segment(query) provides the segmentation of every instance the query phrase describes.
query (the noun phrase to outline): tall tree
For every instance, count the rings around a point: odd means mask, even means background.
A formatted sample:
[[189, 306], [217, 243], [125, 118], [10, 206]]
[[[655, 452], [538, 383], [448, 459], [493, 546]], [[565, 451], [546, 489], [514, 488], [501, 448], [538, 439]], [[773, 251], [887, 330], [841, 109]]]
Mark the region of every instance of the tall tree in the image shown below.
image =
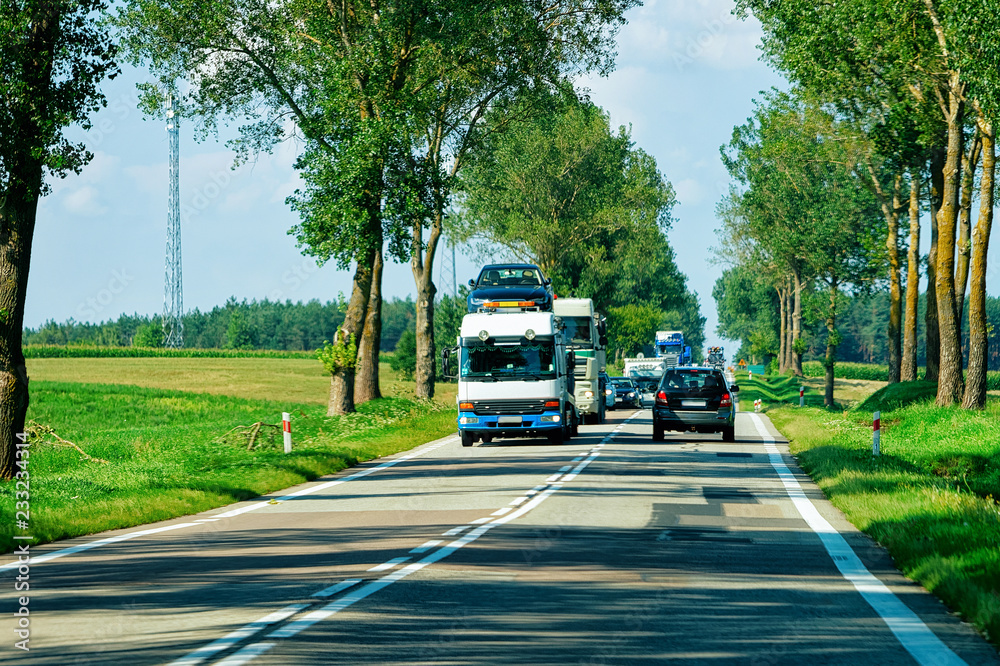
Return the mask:
[[23, 317], [38, 199], [49, 192], [46, 176], [64, 177], [69, 173], [78, 173], [93, 157], [82, 144], [73, 144], [64, 135], [64, 128], [75, 123], [89, 129], [89, 115], [106, 104], [98, 86], [105, 77], [113, 77], [119, 72], [114, 61], [116, 49], [97, 22], [107, 5], [100, 0], [24, 0], [15, 3], [5, 2], [0, 13], [0, 161], [0, 478], [8, 479], [14, 476], [17, 435], [22, 432], [29, 401], [28, 379], [22, 348]]

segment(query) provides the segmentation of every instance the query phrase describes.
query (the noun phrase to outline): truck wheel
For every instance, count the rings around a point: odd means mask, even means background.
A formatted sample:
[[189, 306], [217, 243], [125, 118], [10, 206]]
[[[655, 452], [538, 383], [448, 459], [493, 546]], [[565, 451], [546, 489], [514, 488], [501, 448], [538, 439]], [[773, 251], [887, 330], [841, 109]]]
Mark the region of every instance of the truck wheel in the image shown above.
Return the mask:
[[488, 443], [492, 442], [493, 437], [491, 436], [493, 435], [485, 434], [481, 436], [482, 443]]
[[561, 427], [548, 434], [548, 438], [551, 444], [558, 445], [562, 444], [565, 439], [565, 427]]
[[724, 442], [735, 442], [735, 427], [733, 426], [723, 427], [722, 434], [722, 438]]
[[606, 420], [606, 404], [602, 401], [599, 406], [599, 412], [597, 418], [597, 425], [603, 424]]
[[463, 447], [469, 447], [473, 446], [475, 439], [471, 432], [467, 431], [461, 431], [460, 435], [461, 441]]
[[660, 425], [654, 421], [653, 426], [653, 432], [652, 437], [653, 441], [664, 441], [664, 428]]
[[[574, 437], [579, 435], [579, 419], [575, 410], [571, 413], [570, 427], [570, 431], [569, 436]], [[566, 438], [569, 439], [569, 437]]]

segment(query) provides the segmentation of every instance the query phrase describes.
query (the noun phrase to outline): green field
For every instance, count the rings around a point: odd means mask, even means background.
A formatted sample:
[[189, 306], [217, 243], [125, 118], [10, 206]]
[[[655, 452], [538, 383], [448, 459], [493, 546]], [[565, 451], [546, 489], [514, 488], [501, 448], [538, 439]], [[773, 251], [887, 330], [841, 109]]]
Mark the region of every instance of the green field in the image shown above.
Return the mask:
[[[421, 402], [401, 397], [390, 397], [360, 405], [358, 414], [326, 418], [325, 407], [329, 382], [318, 361], [295, 359], [200, 358], [30, 359], [31, 401], [28, 418], [51, 428], [63, 439], [78, 445], [86, 455], [49, 437], [34, 441], [30, 449], [31, 531], [39, 543], [190, 514], [285, 488], [372, 458], [396, 453], [455, 432], [454, 385], [444, 385], [435, 402]], [[251, 451], [246, 437], [231, 429], [260, 422], [279, 425], [282, 411], [292, 413], [294, 452], [284, 455], [279, 430], [265, 427]], [[383, 367], [383, 391], [388, 395], [413, 396], [413, 383], [400, 381]], [[0, 525], [0, 551], [12, 550], [13, 526], [8, 522]], [[15, 484], [0, 484], [0, 503], [13, 507]]]
[[[773, 423], [789, 439], [790, 449], [804, 469], [851, 522], [888, 549], [896, 564], [906, 575], [933, 592], [996, 645], [1000, 645], [1000, 481], [1000, 399], [992, 397], [983, 412], [933, 406], [934, 384], [915, 382], [894, 385], [858, 399], [845, 410], [824, 410], [820, 391], [807, 394], [807, 407], [798, 409], [798, 382], [786, 377], [750, 381], [741, 379], [741, 406], [752, 409], [753, 400], [761, 398]], [[874, 409], [881, 411], [881, 456], [872, 456], [872, 417]]]

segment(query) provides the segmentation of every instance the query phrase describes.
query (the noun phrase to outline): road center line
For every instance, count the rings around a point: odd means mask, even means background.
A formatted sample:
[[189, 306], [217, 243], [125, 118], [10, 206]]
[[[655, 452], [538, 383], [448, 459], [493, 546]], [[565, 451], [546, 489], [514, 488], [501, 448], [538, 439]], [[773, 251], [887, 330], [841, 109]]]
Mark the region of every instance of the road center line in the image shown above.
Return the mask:
[[244, 639], [260, 631], [268, 626], [283, 621], [309, 606], [305, 604], [293, 604], [272, 613], [256, 621], [252, 622], [201, 648], [169, 664], [168, 666], [194, 666], [204, 661], [212, 656], [229, 648]]
[[[431, 564], [440, 561], [499, 525], [513, 521], [536, 507], [564, 486], [561, 482], [547, 486], [535, 486], [544, 489], [518, 509], [487, 524], [480, 525], [460, 538], [426, 556], [418, 561], [401, 568], [331, 602], [322, 608], [311, 612], [267, 635], [268, 639], [289, 638], [380, 590]], [[272, 649], [277, 644], [271, 641], [251, 643], [215, 666], [241, 666]], [[574, 477], [600, 455], [599, 450], [580, 462], [570, 474]], [[624, 420], [623, 425], [636, 416], [638, 412]], [[461, 526], [450, 531], [464, 529], [468, 526]]]
[[762, 440], [772, 466], [782, 483], [789, 497], [803, 519], [817, 535], [844, 579], [851, 583], [866, 601], [884, 621], [902, 645], [919, 664], [957, 665], [966, 663], [949, 648], [924, 624], [922, 620], [867, 569], [844, 538], [818, 511], [784, 461], [762, 419], [756, 413], [749, 413]]

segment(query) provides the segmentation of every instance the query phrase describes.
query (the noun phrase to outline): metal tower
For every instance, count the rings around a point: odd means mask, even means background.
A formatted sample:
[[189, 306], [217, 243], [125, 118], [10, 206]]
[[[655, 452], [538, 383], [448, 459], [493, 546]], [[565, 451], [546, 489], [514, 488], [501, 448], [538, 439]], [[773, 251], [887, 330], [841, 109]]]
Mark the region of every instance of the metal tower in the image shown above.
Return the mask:
[[163, 317], [164, 343], [166, 347], [179, 348], [183, 346], [183, 304], [179, 181], [179, 140], [177, 104], [171, 95], [168, 99], [167, 122], [166, 128], [169, 138], [169, 165], [168, 210], [165, 270], [165, 284]]
[[441, 276], [440, 281], [442, 296], [451, 296], [455, 297], [458, 295], [456, 265], [456, 251], [454, 241], [447, 237], [443, 237], [444, 245], [440, 263], [441, 271]]

